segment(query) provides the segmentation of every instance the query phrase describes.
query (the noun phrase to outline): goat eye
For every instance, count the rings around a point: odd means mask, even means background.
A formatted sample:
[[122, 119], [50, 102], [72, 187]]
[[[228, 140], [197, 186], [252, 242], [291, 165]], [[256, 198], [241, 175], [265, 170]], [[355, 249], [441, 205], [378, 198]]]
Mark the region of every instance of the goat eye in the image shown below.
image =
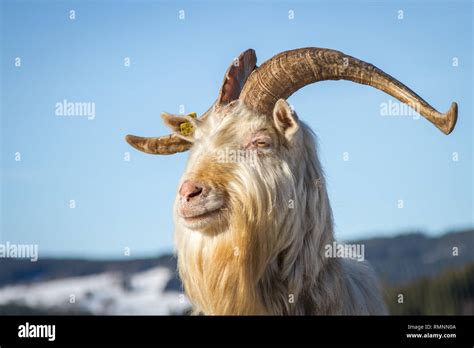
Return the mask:
[[271, 145], [266, 141], [261, 139], [257, 139], [253, 141], [253, 145], [259, 148], [267, 148]]

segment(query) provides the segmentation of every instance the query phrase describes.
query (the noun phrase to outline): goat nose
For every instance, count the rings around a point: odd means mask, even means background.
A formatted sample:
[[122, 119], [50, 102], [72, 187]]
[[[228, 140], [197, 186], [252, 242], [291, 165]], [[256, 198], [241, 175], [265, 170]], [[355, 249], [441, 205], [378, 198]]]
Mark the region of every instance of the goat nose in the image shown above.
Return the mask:
[[195, 183], [189, 180], [187, 180], [183, 182], [179, 191], [180, 196], [188, 201], [194, 197], [198, 196], [202, 193], [203, 189], [203, 188], [199, 186]]

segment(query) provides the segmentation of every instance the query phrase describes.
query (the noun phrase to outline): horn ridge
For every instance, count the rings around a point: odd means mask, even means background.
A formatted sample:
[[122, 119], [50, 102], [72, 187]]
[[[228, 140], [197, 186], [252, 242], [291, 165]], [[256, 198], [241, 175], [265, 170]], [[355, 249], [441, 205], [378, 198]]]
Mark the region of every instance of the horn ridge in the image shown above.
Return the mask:
[[336, 50], [321, 48], [301, 48], [280, 53], [265, 62], [251, 73], [240, 94], [240, 99], [250, 108], [261, 114], [271, 115], [275, 102], [281, 98], [286, 99], [299, 89], [309, 84], [326, 80], [347, 80], [371, 86], [388, 94], [413, 108], [445, 134], [449, 134], [454, 128], [457, 118], [457, 105], [453, 104], [447, 113], [440, 113], [416, 93], [396, 79], [375, 66]]

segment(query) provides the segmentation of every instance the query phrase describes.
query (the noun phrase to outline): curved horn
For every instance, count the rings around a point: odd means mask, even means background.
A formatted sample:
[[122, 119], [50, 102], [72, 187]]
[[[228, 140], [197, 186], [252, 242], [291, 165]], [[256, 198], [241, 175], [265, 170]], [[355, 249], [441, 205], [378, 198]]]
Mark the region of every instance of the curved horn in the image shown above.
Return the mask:
[[156, 154], [167, 155], [186, 151], [190, 149], [192, 145], [192, 143], [181, 138], [174, 134], [158, 137], [142, 137], [131, 135], [127, 135], [125, 139], [131, 146], [140, 151], [150, 154]]
[[402, 83], [373, 65], [335, 50], [319, 48], [302, 48], [280, 53], [264, 63], [250, 75], [240, 95], [240, 99], [250, 108], [262, 114], [270, 115], [277, 100], [281, 98], [287, 98], [300, 88], [315, 82], [327, 80], [348, 80], [374, 87], [387, 93], [402, 102], [408, 104], [433, 124], [445, 134], [450, 134], [456, 124], [457, 116], [457, 105], [454, 101], [446, 113], [440, 113], [414, 92]]
[[[168, 155], [189, 150], [192, 146], [192, 142], [187, 140], [186, 137], [180, 136], [174, 133], [168, 135], [157, 137], [143, 137], [132, 135], [126, 135], [125, 139], [131, 146], [140, 151], [150, 154]], [[161, 116], [163, 120], [171, 119], [176, 116], [186, 117], [182, 115], [173, 115], [163, 112]], [[209, 116], [210, 109], [197, 119], [200, 121], [204, 121]]]

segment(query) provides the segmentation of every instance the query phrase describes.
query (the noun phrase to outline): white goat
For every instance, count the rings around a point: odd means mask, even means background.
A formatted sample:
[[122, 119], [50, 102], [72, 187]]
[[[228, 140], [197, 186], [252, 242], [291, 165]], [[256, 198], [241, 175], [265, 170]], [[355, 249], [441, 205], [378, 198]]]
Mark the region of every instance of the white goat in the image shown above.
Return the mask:
[[257, 68], [255, 52], [247, 49], [227, 70], [217, 101], [201, 118], [163, 114], [163, 119], [175, 132], [170, 136], [151, 138], [127, 136], [127, 141], [136, 148], [147, 153], [168, 154], [191, 149], [188, 164], [180, 183], [175, 205], [176, 241], [179, 271], [186, 291], [197, 313], [212, 314], [279, 314], [382, 314], [386, 312], [376, 279], [367, 263], [327, 256], [325, 246], [333, 244], [333, 221], [322, 169], [317, 154], [315, 138], [308, 126], [297, 117], [284, 99], [300, 88], [316, 81], [345, 79], [375, 87], [410, 105], [447, 135], [453, 130], [457, 115], [457, 107], [454, 102], [447, 114], [441, 114], [403, 84], [372, 65], [334, 50], [313, 48], [304, 48], [281, 53]]

